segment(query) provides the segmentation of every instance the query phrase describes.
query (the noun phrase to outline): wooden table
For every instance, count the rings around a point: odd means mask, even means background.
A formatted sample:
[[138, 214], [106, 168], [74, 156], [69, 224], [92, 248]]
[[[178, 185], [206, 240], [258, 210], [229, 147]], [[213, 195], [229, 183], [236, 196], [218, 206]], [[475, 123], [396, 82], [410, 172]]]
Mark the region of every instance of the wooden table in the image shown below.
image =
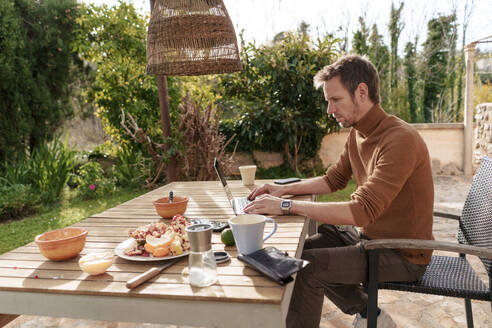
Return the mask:
[[[89, 276], [80, 270], [77, 262], [79, 257], [64, 262], [54, 262], [43, 258], [34, 242], [0, 256], [0, 314], [22, 314], [130, 322], [160, 323], [195, 326], [228, 327], [283, 327], [294, 283], [283, 287], [268, 279], [238, 260], [235, 247], [224, 247], [232, 257], [231, 261], [218, 265], [218, 281], [214, 286], [199, 288], [191, 287], [187, 280], [188, 261], [187, 256], [166, 270], [160, 275], [133, 290], [128, 290], [125, 285], [127, 281], [160, 262], [135, 262], [117, 258], [107, 273], [99, 276]], [[75, 224], [88, 229], [87, 241], [81, 255], [91, 252], [112, 250], [122, 241], [128, 238], [127, 230], [159, 220], [151, 202], [173, 190], [175, 195], [185, 195], [190, 197], [185, 217], [192, 218], [228, 219], [234, 215], [222, 187], [218, 181], [208, 182], [174, 182]], [[278, 230], [266, 243], [297, 257], [301, 254], [310, 219], [297, 216], [277, 217]], [[239, 181], [229, 181], [233, 196], [246, 196], [252, 188], [244, 187]], [[212, 238], [213, 250], [223, 250], [224, 246], [220, 240], [220, 234], [214, 233]], [[268, 224], [264, 232], [270, 231], [272, 225]], [[308, 201], [312, 197], [300, 197]], [[256, 181], [258, 185], [265, 181]]]

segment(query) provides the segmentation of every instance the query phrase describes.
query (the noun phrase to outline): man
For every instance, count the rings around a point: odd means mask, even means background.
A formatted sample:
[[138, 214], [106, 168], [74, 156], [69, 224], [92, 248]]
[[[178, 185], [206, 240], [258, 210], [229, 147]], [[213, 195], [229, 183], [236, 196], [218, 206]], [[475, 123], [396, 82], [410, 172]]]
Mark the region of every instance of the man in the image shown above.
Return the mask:
[[[280, 186], [267, 184], [253, 191], [249, 197], [253, 201], [244, 209], [247, 213], [304, 215], [319, 222], [318, 233], [306, 240], [302, 257], [311, 263], [298, 273], [287, 319], [287, 327], [319, 327], [324, 294], [346, 314], [355, 314], [354, 327], [367, 327], [367, 295], [362, 285], [367, 279], [367, 254], [362, 245], [363, 240], [393, 238], [432, 239], [433, 183], [428, 151], [424, 142], [415, 129], [403, 121], [384, 112], [380, 106], [379, 79], [375, 66], [364, 57], [349, 55], [322, 69], [314, 78], [315, 87], [323, 86], [324, 96], [328, 103], [327, 114], [332, 115], [342, 127], [351, 128], [344, 149], [337, 164], [329, 168], [324, 176], [312, 178], [295, 184]], [[385, 249], [380, 252], [379, 275], [380, 281], [414, 281], [421, 278], [431, 258], [432, 251], [422, 250], [399, 250]], [[344, 188], [353, 176], [358, 188], [351, 196], [351, 202], [319, 203], [282, 199], [283, 195], [310, 194], [326, 194]], [[379, 310], [378, 327], [394, 327], [394, 323], [388, 314]], [[360, 233], [354, 227], [360, 227]]]

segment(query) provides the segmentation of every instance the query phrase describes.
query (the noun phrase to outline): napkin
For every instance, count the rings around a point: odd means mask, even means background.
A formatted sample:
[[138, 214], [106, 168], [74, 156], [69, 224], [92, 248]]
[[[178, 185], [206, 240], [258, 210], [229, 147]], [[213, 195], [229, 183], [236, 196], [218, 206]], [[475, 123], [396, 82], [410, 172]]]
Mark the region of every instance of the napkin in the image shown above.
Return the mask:
[[279, 250], [275, 247], [269, 246], [247, 255], [239, 254], [238, 259], [246, 263], [258, 271], [280, 284], [283, 285], [293, 280], [291, 275], [299, 271], [306, 266], [309, 262], [304, 260], [298, 259], [288, 256], [288, 254]]

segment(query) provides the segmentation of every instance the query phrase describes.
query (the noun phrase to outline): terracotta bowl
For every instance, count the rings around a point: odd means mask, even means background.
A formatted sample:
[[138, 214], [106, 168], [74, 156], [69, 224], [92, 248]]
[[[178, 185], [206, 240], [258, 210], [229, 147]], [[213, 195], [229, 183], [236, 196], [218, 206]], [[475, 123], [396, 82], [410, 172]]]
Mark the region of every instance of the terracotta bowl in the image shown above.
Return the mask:
[[49, 259], [55, 261], [60, 261], [72, 258], [78, 255], [84, 247], [88, 231], [86, 229], [73, 227], [69, 227], [46, 232], [35, 237], [35, 241], [43, 255]]
[[185, 213], [189, 199], [187, 197], [183, 197], [175, 196], [171, 205], [169, 202], [169, 197], [160, 198], [153, 202], [155, 208], [157, 213], [163, 218], [171, 218], [175, 215]]

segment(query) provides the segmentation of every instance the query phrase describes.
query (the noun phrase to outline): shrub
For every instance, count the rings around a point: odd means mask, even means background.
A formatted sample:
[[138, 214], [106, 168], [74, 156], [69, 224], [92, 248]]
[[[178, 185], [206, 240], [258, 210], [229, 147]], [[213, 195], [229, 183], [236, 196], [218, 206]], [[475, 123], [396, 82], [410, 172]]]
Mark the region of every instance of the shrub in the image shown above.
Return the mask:
[[74, 152], [68, 149], [65, 144], [61, 143], [58, 137], [50, 144], [44, 143], [34, 151], [32, 156], [27, 162], [28, 168], [27, 172], [28, 180], [35, 190], [39, 191], [42, 203], [52, 203], [59, 200], [62, 194], [64, 188], [69, 178], [69, 175], [74, 166]]
[[92, 199], [103, 196], [106, 194], [114, 192], [114, 183], [109, 179], [104, 176], [104, 172], [100, 164], [96, 162], [88, 162], [80, 167], [79, 174], [77, 180], [78, 188], [79, 192], [79, 196], [85, 199]]
[[259, 167], [258, 166], [258, 170], [256, 174], [256, 178], [259, 179], [275, 179], [295, 177], [305, 178], [305, 176], [298, 174], [292, 170], [292, 168], [286, 163], [284, 163], [279, 166], [273, 167], [271, 167], [267, 169]]
[[8, 184], [4, 178], [0, 182], [0, 221], [9, 220], [17, 218], [33, 212], [39, 207], [40, 200], [40, 196], [30, 185], [16, 184]]
[[232, 121], [225, 122], [220, 130], [228, 136], [235, 132], [238, 136], [240, 150], [260, 149], [270, 151], [283, 151], [292, 169], [299, 173], [299, 164], [303, 159], [315, 156], [319, 148], [323, 136], [332, 129], [337, 127], [336, 122], [325, 114], [326, 103], [321, 90], [313, 89], [313, 77], [319, 70], [333, 61], [337, 54], [336, 46], [338, 41], [330, 36], [320, 39], [314, 45], [307, 34], [299, 32], [297, 33], [285, 33], [283, 39], [266, 46], [258, 47], [254, 44], [243, 45], [241, 53], [244, 70], [239, 73], [220, 76], [220, 84], [226, 108], [235, 108], [237, 115]]
[[29, 169], [26, 160], [15, 160], [17, 161], [5, 162], [0, 168], [0, 221], [14, 219], [26, 213], [33, 211], [36, 206], [40, 204], [39, 193], [33, 192], [28, 177]]
[[117, 150], [116, 157], [116, 164], [113, 168], [113, 173], [116, 180], [117, 185], [125, 187], [141, 187], [145, 181], [145, 177], [143, 173], [143, 168], [142, 166], [144, 161], [143, 156], [141, 151], [132, 149], [130, 145], [124, 144]]
[[0, 170], [1, 175], [0, 178], [0, 185], [15, 184], [23, 184], [27, 185], [32, 183], [29, 179], [29, 172], [30, 168], [26, 159], [18, 159], [13, 161], [7, 161], [1, 165]]
[[65, 144], [62, 144], [58, 137], [50, 144], [41, 144], [33, 153], [31, 157], [26, 157], [15, 161], [5, 162], [0, 168], [0, 220], [10, 219], [14, 219], [36, 211], [42, 204], [50, 204], [57, 201], [61, 198], [63, 190], [68, 180], [69, 176], [74, 164], [74, 152], [67, 149]]
[[73, 189], [77, 188], [78, 184], [78, 173], [80, 169], [80, 167], [89, 161], [89, 155], [90, 153], [86, 151], [76, 151], [74, 155], [74, 165], [67, 182], [68, 188], [69, 186], [72, 190]]
[[74, 152], [67, 149], [66, 143], [61, 143], [58, 136], [51, 144], [44, 143], [34, 150], [33, 155], [11, 162], [7, 162], [2, 166], [1, 170], [3, 178], [10, 185], [21, 185], [30, 186], [39, 196], [40, 202], [48, 204], [58, 201], [68, 180], [70, 173], [74, 166]]
[[[254, 149], [255, 143], [252, 143], [245, 139], [241, 132], [242, 132], [236, 125], [236, 119], [226, 118], [228, 119], [221, 119], [219, 125], [219, 133], [226, 138], [224, 140], [228, 140], [235, 136], [236, 140], [237, 140], [238, 144], [237, 148], [241, 151], [253, 151]], [[232, 152], [236, 146], [236, 143], [228, 143], [225, 151]], [[266, 147], [261, 150], [268, 150]]]

